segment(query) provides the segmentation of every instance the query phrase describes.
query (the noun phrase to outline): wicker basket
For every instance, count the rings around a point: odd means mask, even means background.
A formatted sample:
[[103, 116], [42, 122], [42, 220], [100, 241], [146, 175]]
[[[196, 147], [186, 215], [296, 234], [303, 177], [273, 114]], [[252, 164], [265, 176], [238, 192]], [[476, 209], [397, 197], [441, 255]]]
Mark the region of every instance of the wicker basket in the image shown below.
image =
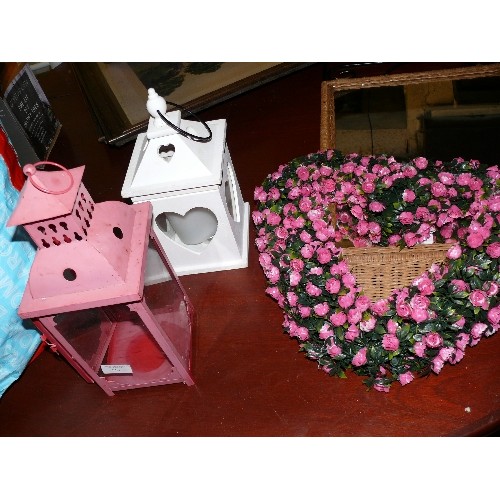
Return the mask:
[[433, 263], [441, 263], [446, 257], [447, 251], [453, 244], [422, 244], [410, 249], [400, 249], [396, 247], [377, 247], [359, 248], [349, 247], [342, 250], [344, 259], [348, 262], [351, 272], [355, 275], [357, 283], [362, 287], [364, 294], [368, 296], [374, 301], [388, 297], [392, 290], [409, 286], [413, 280], [429, 269]]

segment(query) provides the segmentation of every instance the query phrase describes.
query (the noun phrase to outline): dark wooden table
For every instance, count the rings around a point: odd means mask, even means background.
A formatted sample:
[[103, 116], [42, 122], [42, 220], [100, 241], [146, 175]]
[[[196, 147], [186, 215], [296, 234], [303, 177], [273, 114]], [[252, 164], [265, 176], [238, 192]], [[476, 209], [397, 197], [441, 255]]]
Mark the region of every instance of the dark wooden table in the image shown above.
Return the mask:
[[[109, 397], [96, 385], [87, 383], [62, 359], [47, 350], [34, 360], [0, 400], [0, 436], [456, 436], [497, 435], [500, 422], [500, 335], [495, 335], [468, 349], [465, 358], [455, 366], [447, 365], [440, 374], [417, 380], [404, 387], [397, 384], [386, 394], [366, 390], [359, 377], [351, 374], [346, 380], [330, 378], [299, 352], [298, 344], [282, 332], [282, 314], [277, 304], [264, 293], [266, 285], [254, 244], [255, 230], [251, 223], [249, 265], [245, 269], [186, 276], [181, 280], [197, 312], [193, 359], [195, 385], [190, 387], [180, 384], [119, 392], [115, 397]], [[280, 164], [318, 149], [320, 133], [320, 87], [324, 74], [324, 65], [316, 64], [220, 104], [200, 114], [204, 120], [224, 118], [228, 121], [228, 143], [244, 199], [253, 205], [253, 189]], [[50, 159], [68, 166], [87, 165], [83, 181], [96, 202], [120, 198], [121, 188], [134, 143], [117, 148], [97, 142], [98, 132], [69, 65], [64, 64], [38, 77], [63, 127]]]

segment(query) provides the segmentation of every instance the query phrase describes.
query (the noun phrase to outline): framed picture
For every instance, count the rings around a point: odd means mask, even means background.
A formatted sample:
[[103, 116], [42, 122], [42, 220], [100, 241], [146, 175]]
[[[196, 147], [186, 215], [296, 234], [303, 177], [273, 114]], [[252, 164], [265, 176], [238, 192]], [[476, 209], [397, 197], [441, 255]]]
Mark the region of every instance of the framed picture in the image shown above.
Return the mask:
[[320, 140], [320, 147], [337, 149], [344, 153], [377, 154], [386, 153], [401, 157], [414, 157], [420, 155], [445, 160], [458, 156], [478, 159], [485, 162], [500, 162], [500, 63], [470, 65], [456, 68], [355, 78], [341, 78], [322, 82]]
[[100, 129], [102, 133], [101, 141], [115, 145], [120, 145], [134, 139], [137, 134], [146, 130], [149, 116], [146, 110], [147, 88], [153, 88], [168, 101], [178, 104], [195, 113], [240, 93], [306, 66], [311, 63], [267, 63], [251, 62], [239, 63], [235, 62], [213, 63], [165, 63], [161, 62], [117, 63], [86, 62], [73, 64], [74, 70]]

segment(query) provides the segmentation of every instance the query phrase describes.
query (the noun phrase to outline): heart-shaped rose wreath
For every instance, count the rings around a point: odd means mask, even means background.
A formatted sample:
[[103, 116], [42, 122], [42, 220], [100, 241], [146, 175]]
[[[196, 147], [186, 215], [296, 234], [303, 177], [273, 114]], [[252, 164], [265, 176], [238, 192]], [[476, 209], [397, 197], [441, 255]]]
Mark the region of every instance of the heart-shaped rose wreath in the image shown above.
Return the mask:
[[[260, 253], [259, 260], [268, 282], [267, 293], [276, 300], [284, 312], [284, 329], [292, 337], [296, 337], [307, 357], [313, 359], [329, 374], [344, 377], [347, 368], [363, 376], [366, 386], [387, 392], [394, 380], [406, 385], [416, 376], [440, 372], [445, 362], [455, 364], [463, 358], [466, 347], [476, 345], [482, 337], [492, 335], [500, 327], [500, 309], [498, 295], [500, 284], [499, 258], [500, 254], [500, 171], [498, 167], [457, 158], [450, 162], [430, 161], [421, 157], [408, 161], [398, 161], [392, 156], [342, 155], [339, 151], [327, 150], [301, 157], [281, 166], [255, 189], [256, 210], [252, 213], [257, 232], [256, 244]], [[393, 289], [383, 298], [371, 298], [361, 286], [346, 257], [345, 240], [368, 255], [383, 248], [415, 250], [449, 244], [442, 260], [430, 265], [426, 271]]]

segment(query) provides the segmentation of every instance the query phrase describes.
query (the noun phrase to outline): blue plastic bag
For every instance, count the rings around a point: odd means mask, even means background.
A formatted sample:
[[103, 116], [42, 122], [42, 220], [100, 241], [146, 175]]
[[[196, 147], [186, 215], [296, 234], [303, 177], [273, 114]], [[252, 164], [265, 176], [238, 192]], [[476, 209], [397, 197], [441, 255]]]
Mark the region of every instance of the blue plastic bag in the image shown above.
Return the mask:
[[41, 337], [30, 321], [24, 321], [19, 318], [17, 311], [24, 292], [36, 251], [35, 247], [22, 227], [6, 227], [6, 223], [17, 204], [19, 193], [12, 185], [4, 158], [0, 154], [0, 397], [2, 397], [8, 387], [19, 378], [41, 342]]

